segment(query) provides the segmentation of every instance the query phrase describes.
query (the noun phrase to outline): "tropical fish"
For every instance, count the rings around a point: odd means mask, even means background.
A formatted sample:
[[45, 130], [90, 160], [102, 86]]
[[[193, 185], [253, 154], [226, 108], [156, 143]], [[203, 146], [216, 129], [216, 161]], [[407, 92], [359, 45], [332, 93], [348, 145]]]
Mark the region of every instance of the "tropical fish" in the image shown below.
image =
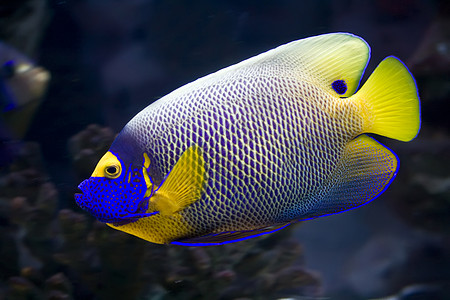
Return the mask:
[[19, 152], [20, 146], [18, 139], [23, 138], [27, 131], [35, 113], [43, 99], [50, 77], [50, 73], [45, 69], [36, 65], [33, 61], [17, 50], [7, 44], [0, 42], [0, 168], [7, 165], [13, 160], [15, 155]]
[[33, 102], [39, 102], [46, 90], [48, 82], [50, 78], [50, 73], [42, 67], [38, 66], [30, 59], [17, 50], [6, 44], [0, 42], [0, 111], [3, 113], [8, 112], [22, 108]]
[[361, 38], [345, 32], [315, 36], [289, 43], [221, 70], [181, 87], [148, 106], [134, 117], [121, 131], [106, 154], [99, 161], [91, 177], [78, 185], [81, 192], [75, 196], [78, 205], [112, 227], [154, 243], [200, 246], [229, 243], [277, 231], [293, 223], [349, 210], [367, 203], [382, 193], [391, 183], [398, 171], [398, 158], [392, 151], [365, 133], [372, 133], [403, 141], [410, 141], [419, 133], [420, 113], [418, 93], [414, 79], [403, 63], [393, 56], [384, 59], [362, 87], [356, 92], [369, 58], [369, 45]]

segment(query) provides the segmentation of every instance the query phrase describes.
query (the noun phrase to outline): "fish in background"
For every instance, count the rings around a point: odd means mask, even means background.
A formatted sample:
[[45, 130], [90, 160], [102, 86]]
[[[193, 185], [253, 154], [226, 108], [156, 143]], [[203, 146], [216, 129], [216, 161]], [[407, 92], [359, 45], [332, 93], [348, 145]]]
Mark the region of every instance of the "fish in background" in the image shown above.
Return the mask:
[[18, 142], [25, 134], [37, 109], [41, 103], [50, 79], [50, 73], [43, 68], [38, 66], [30, 59], [17, 50], [6, 44], [0, 42], [0, 158], [0, 166], [4, 166], [11, 161], [19, 146]]
[[393, 56], [384, 59], [361, 88], [357, 90], [370, 55], [370, 48], [362, 38], [346, 33], [334, 33], [307, 38], [286, 44], [194, 81], [163, 97], [140, 112], [121, 131], [106, 154], [100, 160], [91, 176], [79, 185], [81, 193], [74, 195], [78, 205], [112, 227], [154, 243], [196, 246], [220, 245], [274, 232], [294, 223], [341, 212], [364, 205], [383, 193], [398, 173], [398, 158], [392, 151], [365, 133], [372, 133], [402, 141], [410, 141], [418, 134], [420, 126], [420, 105], [415, 80], [402, 62]]

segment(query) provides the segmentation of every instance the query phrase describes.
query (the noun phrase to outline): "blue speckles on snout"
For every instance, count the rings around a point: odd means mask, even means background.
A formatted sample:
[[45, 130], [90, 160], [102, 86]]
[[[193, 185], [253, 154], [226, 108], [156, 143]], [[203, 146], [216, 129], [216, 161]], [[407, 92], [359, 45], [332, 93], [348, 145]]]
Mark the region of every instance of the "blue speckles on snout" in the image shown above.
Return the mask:
[[148, 198], [144, 197], [147, 190], [145, 181], [141, 172], [135, 171], [129, 177], [125, 176], [115, 179], [111, 179], [103, 177], [92, 177], [82, 182], [78, 188], [83, 192], [75, 195], [76, 202], [79, 206], [93, 215], [100, 221], [108, 223], [120, 223], [133, 221], [137, 218], [146, 216], [146, 211], [148, 207]]
[[76, 194], [75, 197], [76, 203], [83, 209], [87, 211], [93, 215], [101, 221], [108, 221], [113, 218], [113, 215], [105, 208], [112, 204], [109, 200], [106, 204], [104, 201], [106, 197], [102, 197], [98, 192], [99, 190], [104, 191], [104, 189], [99, 182], [98, 178], [93, 177], [83, 181], [78, 187], [83, 193]]
[[347, 89], [347, 85], [345, 81], [343, 80], [335, 80], [331, 85], [334, 91], [340, 95], [342, 95], [346, 93]]

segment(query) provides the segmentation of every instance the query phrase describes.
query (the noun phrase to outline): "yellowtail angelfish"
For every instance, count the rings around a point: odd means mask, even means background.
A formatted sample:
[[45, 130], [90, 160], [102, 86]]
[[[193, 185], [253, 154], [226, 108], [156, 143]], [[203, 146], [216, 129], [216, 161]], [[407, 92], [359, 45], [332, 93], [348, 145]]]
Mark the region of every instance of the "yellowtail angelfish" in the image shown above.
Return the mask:
[[289, 43], [221, 70], [181, 87], [148, 106], [134, 117], [117, 136], [110, 149], [100, 160], [91, 177], [78, 185], [82, 193], [75, 196], [78, 205], [112, 227], [154, 243], [202, 246], [229, 243], [277, 231], [293, 223], [349, 210], [367, 203], [377, 197], [390, 185], [398, 170], [398, 158], [391, 150], [364, 133], [371, 133], [403, 141], [410, 141], [418, 134], [420, 123], [419, 99], [415, 80], [403, 63], [393, 56], [384, 59], [362, 87], [356, 92], [370, 55], [369, 45], [361, 38], [345, 32], [315, 36]]

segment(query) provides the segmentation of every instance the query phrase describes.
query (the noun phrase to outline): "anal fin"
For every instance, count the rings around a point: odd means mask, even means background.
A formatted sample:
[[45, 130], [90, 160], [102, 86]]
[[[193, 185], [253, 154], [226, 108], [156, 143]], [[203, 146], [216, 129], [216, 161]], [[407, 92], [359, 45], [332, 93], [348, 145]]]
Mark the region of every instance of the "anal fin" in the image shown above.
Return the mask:
[[396, 175], [398, 170], [398, 158], [393, 152], [375, 140], [366, 135], [361, 135], [353, 140], [347, 145], [345, 153], [336, 172], [332, 176], [329, 182], [325, 185], [320, 197], [310, 214], [300, 219], [300, 221], [342, 212], [364, 205], [383, 193], [390, 184]]
[[253, 230], [241, 231], [229, 231], [218, 233], [209, 234], [202, 236], [193, 238], [183, 239], [171, 242], [171, 244], [186, 246], [208, 246], [221, 245], [240, 241], [272, 233], [280, 230], [286, 227], [292, 223], [283, 223], [285, 224], [280, 224]]

